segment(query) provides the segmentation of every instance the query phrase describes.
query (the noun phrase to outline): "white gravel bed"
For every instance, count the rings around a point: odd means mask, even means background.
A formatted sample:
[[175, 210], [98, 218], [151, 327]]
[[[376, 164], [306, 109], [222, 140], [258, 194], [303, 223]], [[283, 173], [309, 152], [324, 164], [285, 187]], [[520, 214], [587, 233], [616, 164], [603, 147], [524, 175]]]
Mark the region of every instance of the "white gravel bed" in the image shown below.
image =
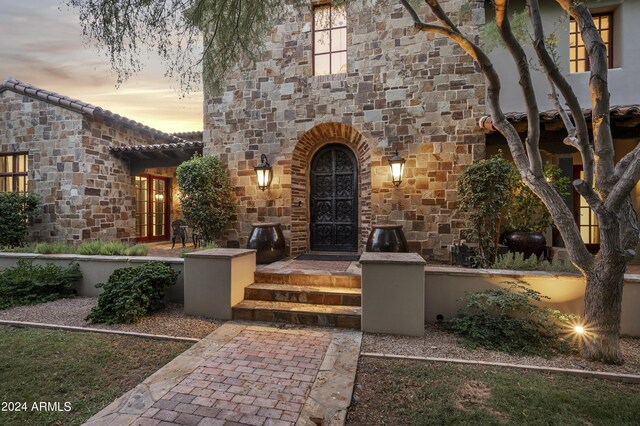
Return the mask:
[[452, 358], [470, 360], [507, 363], [551, 367], [577, 369], [640, 375], [640, 338], [622, 338], [621, 343], [625, 364], [621, 366], [609, 365], [596, 362], [586, 361], [575, 355], [558, 355], [548, 359], [542, 357], [513, 355], [497, 351], [491, 351], [479, 348], [471, 350], [464, 347], [459, 336], [446, 332], [436, 325], [426, 325], [425, 330], [425, 337], [396, 336], [383, 334], [364, 333], [360, 352], [367, 353], [378, 353], [443, 358]]
[[183, 306], [179, 304], [167, 304], [163, 309], [143, 318], [139, 322], [132, 324], [117, 324], [111, 325], [90, 323], [84, 320], [90, 311], [97, 303], [97, 298], [87, 297], [80, 297], [69, 299], [62, 299], [46, 303], [16, 307], [5, 310], [0, 310], [0, 320], [22, 321], [104, 329], [182, 337], [203, 338], [225, 322], [209, 319], [184, 315]]

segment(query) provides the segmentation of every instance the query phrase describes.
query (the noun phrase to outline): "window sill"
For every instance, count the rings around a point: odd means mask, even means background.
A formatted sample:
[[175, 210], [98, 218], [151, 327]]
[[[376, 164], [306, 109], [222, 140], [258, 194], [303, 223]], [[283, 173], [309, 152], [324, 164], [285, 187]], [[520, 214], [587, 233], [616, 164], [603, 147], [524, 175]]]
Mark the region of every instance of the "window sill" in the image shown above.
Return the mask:
[[346, 81], [348, 73], [340, 73], [338, 74], [333, 74], [317, 76], [312, 76], [310, 79], [310, 83], [321, 83], [339, 81]]

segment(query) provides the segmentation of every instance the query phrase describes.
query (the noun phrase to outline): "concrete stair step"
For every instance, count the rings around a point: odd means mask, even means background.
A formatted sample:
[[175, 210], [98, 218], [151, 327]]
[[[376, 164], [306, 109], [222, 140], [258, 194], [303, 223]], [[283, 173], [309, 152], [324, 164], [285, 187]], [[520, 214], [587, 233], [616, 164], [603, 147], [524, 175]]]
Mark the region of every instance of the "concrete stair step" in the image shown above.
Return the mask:
[[361, 279], [359, 275], [351, 274], [311, 274], [260, 272], [255, 272], [254, 277], [254, 282], [258, 283], [273, 284], [282, 284], [300, 286], [314, 286], [331, 287], [354, 288], [361, 288]]
[[361, 317], [361, 308], [357, 306], [329, 305], [321, 305], [304, 303], [245, 300], [232, 307], [233, 319], [240, 320], [287, 323], [294, 324], [343, 328], [360, 329]]
[[361, 306], [361, 290], [357, 288], [331, 287], [315, 286], [307, 285], [303, 286], [280, 284], [256, 283], [245, 288], [245, 300], [254, 300], [288, 302], [316, 304], [332, 305]]

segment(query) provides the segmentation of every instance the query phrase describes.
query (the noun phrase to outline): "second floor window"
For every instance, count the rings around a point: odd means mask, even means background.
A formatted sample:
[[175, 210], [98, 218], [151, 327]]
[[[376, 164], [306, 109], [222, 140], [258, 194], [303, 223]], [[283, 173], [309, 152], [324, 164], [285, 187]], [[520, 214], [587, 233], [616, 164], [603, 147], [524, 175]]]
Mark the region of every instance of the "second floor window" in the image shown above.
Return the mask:
[[19, 154], [0, 155], [0, 192], [27, 192], [28, 188], [28, 155], [25, 153], [17, 153]]
[[322, 5], [314, 8], [313, 13], [314, 18], [313, 43], [313, 51], [314, 75], [318, 76], [343, 73], [347, 73], [347, 43], [346, 10], [344, 6], [333, 7], [329, 5]]
[[[571, 17], [570, 24], [570, 73], [590, 71], [590, 66], [588, 56], [584, 43], [581, 37], [579, 26], [575, 20]], [[613, 68], [613, 13], [602, 13], [600, 14], [593, 14], [594, 23], [600, 34], [607, 48], [608, 64], [608, 68]]]

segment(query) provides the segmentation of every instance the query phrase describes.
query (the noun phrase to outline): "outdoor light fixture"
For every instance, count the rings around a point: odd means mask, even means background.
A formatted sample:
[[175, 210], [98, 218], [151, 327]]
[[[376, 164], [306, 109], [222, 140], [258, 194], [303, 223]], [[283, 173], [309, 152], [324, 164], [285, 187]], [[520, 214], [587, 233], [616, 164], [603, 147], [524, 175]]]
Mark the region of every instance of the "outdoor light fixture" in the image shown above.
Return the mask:
[[576, 333], [581, 335], [585, 333], [585, 330], [583, 326], [577, 325], [575, 327], [574, 325], [574, 330]]
[[161, 202], [159, 201], [164, 201], [164, 194], [160, 193], [156, 193], [158, 194], [155, 194], [155, 200]]
[[258, 185], [259, 189], [263, 191], [269, 186], [272, 180], [272, 168], [267, 159], [266, 155], [262, 153], [261, 158], [261, 163], [254, 167], [254, 169], [257, 175]]
[[404, 166], [406, 161], [403, 157], [399, 156], [397, 149], [395, 155], [391, 157], [388, 161], [391, 168], [392, 178], [393, 184], [398, 188], [402, 181]]

